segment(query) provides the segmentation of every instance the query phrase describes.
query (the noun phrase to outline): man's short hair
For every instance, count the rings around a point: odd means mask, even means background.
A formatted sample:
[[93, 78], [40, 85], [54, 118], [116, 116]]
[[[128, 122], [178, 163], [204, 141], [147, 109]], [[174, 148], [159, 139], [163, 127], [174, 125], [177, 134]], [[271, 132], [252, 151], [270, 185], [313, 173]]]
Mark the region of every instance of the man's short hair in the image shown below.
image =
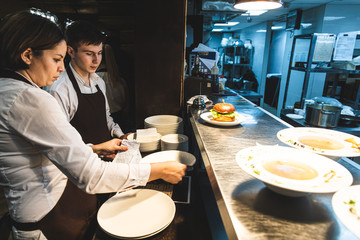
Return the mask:
[[98, 45], [105, 42], [105, 35], [98, 30], [94, 25], [89, 22], [83, 21], [76, 21], [72, 23], [66, 28], [65, 35], [67, 44], [73, 48], [75, 50], [82, 45]]

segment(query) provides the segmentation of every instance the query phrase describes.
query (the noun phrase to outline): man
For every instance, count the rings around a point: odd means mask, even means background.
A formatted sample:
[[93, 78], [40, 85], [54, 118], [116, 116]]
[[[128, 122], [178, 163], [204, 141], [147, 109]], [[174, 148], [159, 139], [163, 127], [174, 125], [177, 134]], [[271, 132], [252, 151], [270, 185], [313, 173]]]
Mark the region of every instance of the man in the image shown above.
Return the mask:
[[68, 46], [67, 52], [71, 59], [69, 64], [66, 68], [66, 71], [62, 73], [56, 82], [50, 87], [49, 92], [56, 98], [66, 115], [71, 124], [77, 129], [86, 143], [97, 144], [110, 140], [113, 137], [121, 138], [125, 137], [123, 132], [117, 123], [116, 124], [110, 115], [110, 111], [106, 96], [106, 89], [104, 80], [99, 77], [95, 72], [99, 66], [102, 59], [103, 43], [105, 39], [104, 35], [89, 23], [81, 21], [76, 21], [67, 27], [65, 34]]

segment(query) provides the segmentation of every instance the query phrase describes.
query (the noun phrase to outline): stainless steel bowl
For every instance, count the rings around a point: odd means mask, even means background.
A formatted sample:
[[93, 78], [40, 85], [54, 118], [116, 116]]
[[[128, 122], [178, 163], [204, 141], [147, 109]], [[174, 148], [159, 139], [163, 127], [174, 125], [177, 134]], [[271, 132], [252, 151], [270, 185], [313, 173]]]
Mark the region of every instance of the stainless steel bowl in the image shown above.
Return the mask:
[[332, 128], [337, 127], [342, 109], [340, 107], [328, 105], [321, 103], [314, 103], [316, 104], [311, 104], [306, 106], [306, 114], [305, 121], [309, 124], [317, 127]]

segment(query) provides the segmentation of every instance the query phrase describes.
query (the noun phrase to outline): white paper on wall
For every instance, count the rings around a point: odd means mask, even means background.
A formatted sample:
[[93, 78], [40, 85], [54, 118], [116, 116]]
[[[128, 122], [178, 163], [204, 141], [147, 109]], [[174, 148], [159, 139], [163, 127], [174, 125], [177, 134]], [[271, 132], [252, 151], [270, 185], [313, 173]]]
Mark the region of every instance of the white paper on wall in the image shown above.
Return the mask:
[[353, 54], [356, 40], [356, 33], [339, 33], [337, 38], [334, 52], [334, 56], [333, 60], [336, 61], [352, 61], [353, 58]]
[[330, 62], [331, 60], [332, 55], [335, 42], [336, 38], [335, 34], [318, 33], [314, 34], [317, 36], [316, 39], [315, 48], [313, 56], [313, 61], [316, 62]]

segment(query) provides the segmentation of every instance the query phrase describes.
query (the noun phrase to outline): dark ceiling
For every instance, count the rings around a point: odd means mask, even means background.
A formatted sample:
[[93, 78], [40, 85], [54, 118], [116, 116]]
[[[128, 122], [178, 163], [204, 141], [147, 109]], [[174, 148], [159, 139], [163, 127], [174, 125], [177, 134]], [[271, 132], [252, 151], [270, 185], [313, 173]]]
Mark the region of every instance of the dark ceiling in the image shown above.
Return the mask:
[[57, 16], [60, 23], [64, 23], [66, 19], [75, 20], [79, 20], [79, 19], [91, 21], [95, 23], [104, 31], [108, 34], [117, 35], [121, 33], [123, 38], [130, 34], [134, 28], [134, 16], [135, 18], [136, 1], [128, 0], [13, 0], [0, 4], [0, 16], [3, 16], [9, 13], [25, 9], [34, 8], [39, 9], [45, 12], [48, 11]]

